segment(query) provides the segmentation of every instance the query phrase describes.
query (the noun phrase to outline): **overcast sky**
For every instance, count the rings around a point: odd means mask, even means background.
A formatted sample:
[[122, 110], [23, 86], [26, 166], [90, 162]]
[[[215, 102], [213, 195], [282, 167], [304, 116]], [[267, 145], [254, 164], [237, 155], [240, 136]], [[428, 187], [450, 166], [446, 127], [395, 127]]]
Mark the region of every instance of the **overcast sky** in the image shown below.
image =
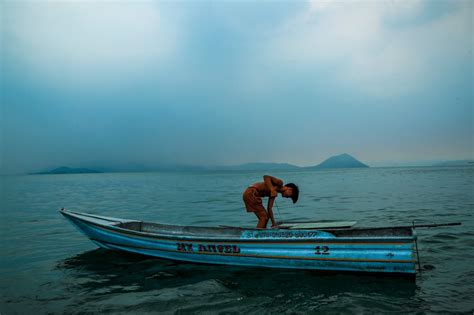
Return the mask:
[[473, 158], [473, 1], [400, 1], [392, 0], [367, 2], [299, 1], [215, 1], [139, 2], [59, 1], [2, 1], [0, 5], [1, 35], [1, 164], [3, 173], [25, 172], [62, 165], [81, 166], [134, 163], [148, 165], [169, 164], [218, 165], [251, 162], [285, 162], [301, 165], [313, 165], [332, 155], [349, 152], [365, 163]]

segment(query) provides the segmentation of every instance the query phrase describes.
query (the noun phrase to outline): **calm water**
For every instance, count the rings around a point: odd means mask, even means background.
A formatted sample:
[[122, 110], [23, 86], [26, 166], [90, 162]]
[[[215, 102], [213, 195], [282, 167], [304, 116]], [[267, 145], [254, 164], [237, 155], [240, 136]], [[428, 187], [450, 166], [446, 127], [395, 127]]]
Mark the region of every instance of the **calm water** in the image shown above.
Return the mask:
[[277, 199], [280, 213], [275, 216], [287, 219], [320, 219], [357, 220], [359, 226], [395, 225], [415, 223], [463, 222], [463, 226], [418, 230], [421, 261], [424, 269], [415, 282], [404, 279], [366, 275], [324, 275], [307, 271], [199, 265], [175, 262], [99, 249], [69, 224], [58, 212], [60, 207], [109, 216], [192, 225], [256, 225], [256, 217], [245, 212], [241, 199], [242, 192], [247, 185], [260, 180], [262, 173], [251, 172], [85, 174], [67, 175], [1, 176], [1, 213], [0, 314], [85, 313], [192, 313], [255, 313], [262, 314], [285, 313], [378, 313], [382, 312], [421, 313], [474, 313], [474, 168], [445, 167], [441, 168], [398, 168], [300, 172], [273, 172], [277, 176], [297, 183], [301, 190], [300, 201], [294, 206], [290, 200]]

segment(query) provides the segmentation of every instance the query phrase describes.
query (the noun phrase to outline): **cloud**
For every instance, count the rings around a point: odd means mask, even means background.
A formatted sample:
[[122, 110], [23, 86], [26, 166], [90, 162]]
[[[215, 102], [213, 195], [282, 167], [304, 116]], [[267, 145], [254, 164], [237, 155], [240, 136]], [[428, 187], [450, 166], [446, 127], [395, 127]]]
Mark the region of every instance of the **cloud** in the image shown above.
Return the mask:
[[330, 68], [333, 78], [347, 88], [356, 87], [368, 95], [387, 98], [411, 93], [423, 88], [422, 82], [426, 81], [433, 72], [433, 65], [442, 66], [453, 60], [468, 60], [473, 56], [465, 50], [471, 46], [472, 36], [471, 22], [472, 18], [472, 3], [465, 1], [454, 2], [450, 8], [429, 14], [434, 10], [429, 2], [417, 1], [371, 2], [363, 5], [354, 2], [310, 1], [306, 9], [289, 19], [274, 35], [267, 47], [267, 57], [272, 63], [290, 65], [295, 68]]
[[8, 79], [1, 82], [3, 95], [3, 164], [9, 169], [43, 165], [48, 162], [97, 160], [192, 163], [237, 163], [261, 160], [311, 164], [334, 153], [350, 151], [361, 158], [416, 157], [428, 154], [462, 158], [472, 150], [472, 1], [392, 1], [380, 2], [321, 1], [264, 3], [110, 1], [1, 2], [1, 74]]
[[52, 74], [56, 72], [74, 74], [100, 73], [99, 69], [107, 71], [118, 67], [137, 69], [165, 62], [176, 50], [180, 38], [178, 26], [169, 16], [162, 14], [160, 7], [155, 2], [141, 1], [132, 3], [126, 2], [71, 2], [7, 2], [3, 4], [4, 17], [2, 34], [6, 45], [2, 53], [8, 52], [9, 57], [16, 61], [24, 62], [27, 66], [44, 74]]

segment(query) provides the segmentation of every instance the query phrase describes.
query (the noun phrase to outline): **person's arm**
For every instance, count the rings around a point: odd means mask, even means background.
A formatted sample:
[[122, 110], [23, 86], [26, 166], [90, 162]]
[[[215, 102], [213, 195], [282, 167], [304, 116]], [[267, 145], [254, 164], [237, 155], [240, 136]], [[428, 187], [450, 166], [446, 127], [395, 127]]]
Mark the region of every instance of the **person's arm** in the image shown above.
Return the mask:
[[[265, 186], [270, 192], [270, 197], [275, 197], [277, 196], [277, 192], [276, 188], [283, 186], [283, 181], [280, 179], [268, 175], [264, 175], [263, 177]], [[272, 203], [273, 205], [273, 200]]]
[[269, 218], [270, 218], [272, 223], [272, 227], [277, 227], [277, 223], [274, 218], [273, 210], [272, 210], [274, 202], [275, 197], [269, 197], [268, 202], [267, 210]]

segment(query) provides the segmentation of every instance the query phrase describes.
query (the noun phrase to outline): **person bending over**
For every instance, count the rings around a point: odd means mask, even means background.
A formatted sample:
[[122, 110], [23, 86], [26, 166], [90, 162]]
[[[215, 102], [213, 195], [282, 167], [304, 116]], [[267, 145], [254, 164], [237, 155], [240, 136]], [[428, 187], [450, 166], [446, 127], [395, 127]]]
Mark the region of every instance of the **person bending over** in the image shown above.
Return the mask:
[[[299, 188], [293, 183], [284, 184], [282, 180], [269, 175], [265, 175], [262, 182], [255, 183], [246, 189], [243, 194], [243, 200], [247, 210], [247, 212], [254, 212], [258, 219], [257, 228], [266, 228], [269, 218], [272, 223], [272, 228], [277, 228], [278, 225], [274, 218], [273, 212], [272, 210], [275, 198], [276, 198], [279, 192], [283, 197], [292, 199], [293, 203], [297, 202], [299, 195]], [[267, 209], [264, 208], [262, 201], [262, 197], [269, 197], [268, 202]]]

